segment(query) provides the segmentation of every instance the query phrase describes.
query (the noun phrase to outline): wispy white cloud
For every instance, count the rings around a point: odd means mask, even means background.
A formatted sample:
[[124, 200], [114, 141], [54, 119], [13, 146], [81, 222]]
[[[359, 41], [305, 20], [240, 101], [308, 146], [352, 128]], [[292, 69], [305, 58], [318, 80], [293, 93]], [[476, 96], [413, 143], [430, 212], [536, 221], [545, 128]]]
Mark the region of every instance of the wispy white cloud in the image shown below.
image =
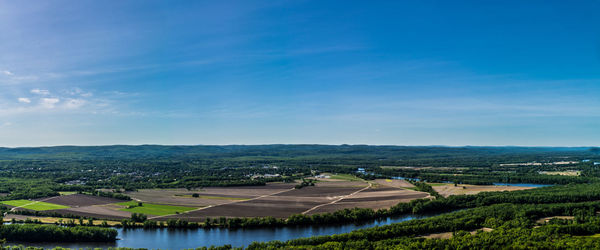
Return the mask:
[[74, 87], [76, 88], [71, 88], [73, 89], [63, 91], [65, 94], [73, 96], [89, 97], [93, 96], [93, 93], [91, 92], [87, 92], [78, 87]]
[[37, 76], [33, 75], [19, 75], [14, 73], [14, 72], [7, 70], [0, 70], [0, 85], [12, 85], [19, 84], [27, 82], [35, 81], [39, 79]]
[[[23, 91], [18, 88], [16, 90], [4, 89], [8, 91], [0, 92], [0, 118], [7, 117], [20, 117], [35, 116], [45, 114], [52, 114], [57, 115], [61, 114], [84, 115], [88, 114], [93, 115], [103, 114], [118, 115], [128, 115], [132, 113], [125, 108], [132, 99], [133, 95], [123, 92], [116, 92], [118, 95], [112, 92], [100, 92], [96, 93], [76, 87], [76, 88], [51, 90], [35, 88], [29, 90], [30, 95], [23, 95]], [[1, 91], [4, 88], [0, 87]]]
[[42, 89], [34, 88], [36, 89], [32, 89], [31, 88], [30, 93], [41, 95], [48, 95], [51, 93], [47, 90]]
[[70, 109], [76, 109], [81, 107], [86, 104], [86, 101], [82, 99], [69, 99], [64, 103], [65, 108]]
[[18, 97], [18, 101], [21, 103], [31, 103], [31, 99], [29, 98], [24, 97], [20, 97], [19, 99]]
[[58, 98], [41, 98], [40, 100], [40, 104], [42, 107], [50, 109], [55, 108], [55, 105], [60, 102], [60, 99]]

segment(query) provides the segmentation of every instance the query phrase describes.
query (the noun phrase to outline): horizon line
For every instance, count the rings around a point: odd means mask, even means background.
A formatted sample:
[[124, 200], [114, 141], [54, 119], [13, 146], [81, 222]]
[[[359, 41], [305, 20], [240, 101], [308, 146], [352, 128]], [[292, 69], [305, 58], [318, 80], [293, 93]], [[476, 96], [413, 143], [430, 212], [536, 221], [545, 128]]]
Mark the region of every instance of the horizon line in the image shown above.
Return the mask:
[[0, 146], [0, 148], [11, 149], [34, 148], [70, 147], [101, 147], [124, 146], [136, 147], [147, 146], [171, 146], [175, 147], [179, 146], [184, 147], [217, 146], [273, 146], [277, 145], [286, 146], [358, 146], [389, 147], [442, 147], [449, 148], [472, 147], [504, 147], [527, 148], [598, 148], [598, 145], [581, 145], [577, 146], [551, 145], [434, 145], [436, 144], [428, 145], [412, 145], [390, 144], [349, 144], [345, 143], [341, 144], [331, 144], [309, 143], [275, 143], [253, 144], [150, 144], [101, 144], [95, 145], [71, 144], [49, 145], [27, 146]]

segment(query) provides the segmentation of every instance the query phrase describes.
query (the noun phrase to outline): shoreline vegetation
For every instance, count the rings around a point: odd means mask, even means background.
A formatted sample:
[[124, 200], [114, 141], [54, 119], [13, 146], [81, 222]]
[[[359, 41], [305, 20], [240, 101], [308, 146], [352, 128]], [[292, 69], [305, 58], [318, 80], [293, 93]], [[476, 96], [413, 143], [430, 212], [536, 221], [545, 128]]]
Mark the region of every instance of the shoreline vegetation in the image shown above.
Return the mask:
[[13, 224], [7, 225], [0, 225], [0, 234], [2, 238], [9, 241], [38, 242], [47, 242], [51, 241], [56, 242], [112, 242], [116, 240], [117, 234], [116, 229], [83, 226], [71, 227], [65, 227], [53, 225], [21, 224], [23, 225]]

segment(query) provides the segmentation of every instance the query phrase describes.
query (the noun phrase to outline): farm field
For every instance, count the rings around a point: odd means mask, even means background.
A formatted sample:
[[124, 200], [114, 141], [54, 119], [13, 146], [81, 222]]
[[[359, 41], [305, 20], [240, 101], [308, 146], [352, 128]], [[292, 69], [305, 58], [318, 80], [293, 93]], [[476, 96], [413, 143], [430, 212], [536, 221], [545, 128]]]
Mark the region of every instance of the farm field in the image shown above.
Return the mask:
[[549, 175], [553, 175], [570, 176], [579, 176], [581, 175], [581, 171], [575, 170], [569, 170], [565, 171], [540, 171], [539, 174]]
[[62, 195], [70, 195], [77, 194], [77, 192], [71, 191], [60, 191], [59, 194]]
[[62, 205], [49, 203], [40, 201], [22, 200], [11, 200], [7, 201], [3, 201], [0, 203], [14, 207], [18, 207], [37, 211], [41, 211], [52, 210], [68, 208], [68, 206], [64, 206]]
[[460, 184], [456, 186], [453, 184], [447, 184], [432, 184], [433, 189], [441, 195], [445, 197], [452, 195], [472, 194], [476, 194], [481, 192], [504, 191], [511, 191], [531, 189], [535, 187], [510, 186], [488, 185], [478, 185]]
[[[294, 189], [295, 183], [270, 183], [264, 186], [220, 187], [215, 187], [192, 190], [184, 189], [143, 189], [126, 193], [134, 200], [128, 201], [82, 194], [70, 194], [32, 200], [15, 200], [1, 202], [10, 206], [39, 211], [49, 211], [64, 215], [68, 214], [107, 220], [120, 220], [130, 218], [132, 213], [142, 213], [155, 220], [181, 219], [189, 221], [203, 221], [207, 218], [228, 217], [267, 217], [286, 218], [293, 214], [312, 214], [327, 213], [349, 208], [362, 208], [379, 209], [388, 208], [402, 202], [409, 202], [415, 199], [432, 198], [428, 193], [415, 191], [412, 184], [404, 180], [380, 179], [368, 181], [348, 179], [329, 181], [319, 181], [313, 186], [307, 186], [300, 189]], [[531, 187], [458, 185], [432, 183], [433, 188], [443, 196], [466, 194], [474, 194], [487, 191], [507, 191], [527, 189]]]
[[66, 195], [56, 196], [48, 198], [38, 199], [36, 200], [42, 200], [45, 202], [50, 203], [57, 204], [69, 207], [82, 207], [96, 205], [102, 205], [115, 203], [122, 202], [122, 200], [115, 199], [111, 198], [94, 196], [82, 194], [72, 194], [70, 195]]
[[298, 189], [279, 190], [273, 193], [260, 196], [244, 201], [234, 201], [220, 205], [214, 205], [184, 214], [167, 216], [160, 219], [185, 219], [193, 221], [201, 221], [208, 217], [261, 217], [270, 216], [280, 218], [284, 218], [294, 214], [304, 213], [308, 214], [321, 213], [356, 207], [377, 209], [382, 208], [388, 208], [400, 202], [407, 202], [414, 199], [429, 197], [429, 194], [395, 187], [392, 185], [400, 185], [396, 181], [388, 185], [370, 184], [364, 181], [356, 181], [340, 180], [338, 181], [329, 181], [317, 182], [315, 186], [310, 186]]
[[[287, 190], [292, 190], [295, 184], [291, 183], [269, 183], [263, 186], [229, 187], [213, 187], [191, 190], [181, 188], [177, 189], [141, 189], [137, 191], [126, 192], [126, 195], [137, 201], [159, 204], [176, 205], [182, 206], [201, 207], [219, 205], [229, 203], [233, 201], [246, 200]], [[195, 193], [199, 194], [201, 197], [196, 198], [190, 197]]]
[[195, 210], [197, 208], [191, 207], [175, 206], [143, 203], [142, 206], [138, 206], [138, 202], [132, 201], [115, 204], [117, 205], [126, 207], [119, 210], [134, 213], [140, 213], [148, 215], [154, 215], [161, 216], [179, 213]]
[[71, 208], [56, 210], [52, 211], [64, 215], [76, 215], [86, 217], [91, 217], [103, 219], [116, 220], [126, 219], [131, 217], [131, 213], [126, 211], [120, 211], [124, 207], [113, 204], [107, 204], [105, 205], [96, 205], [86, 206]]
[[402, 202], [408, 202], [415, 199], [427, 198], [431, 196], [428, 193], [410, 190], [405, 188], [414, 187], [413, 185], [403, 180], [389, 180], [379, 179], [374, 181], [375, 185], [373, 185], [367, 189], [348, 196], [334, 203], [321, 206], [307, 213], [308, 214], [313, 214], [330, 212], [334, 212], [338, 210], [355, 207], [377, 209], [388, 208]]
[[398, 188], [414, 188], [415, 186], [409, 182], [405, 180], [393, 179], [378, 179], [374, 182], [380, 185], [393, 187]]
[[330, 177], [330, 179], [336, 180], [353, 181], [361, 181], [363, 180], [355, 176], [348, 174], [327, 174], [329, 173], [323, 175], [329, 175]]

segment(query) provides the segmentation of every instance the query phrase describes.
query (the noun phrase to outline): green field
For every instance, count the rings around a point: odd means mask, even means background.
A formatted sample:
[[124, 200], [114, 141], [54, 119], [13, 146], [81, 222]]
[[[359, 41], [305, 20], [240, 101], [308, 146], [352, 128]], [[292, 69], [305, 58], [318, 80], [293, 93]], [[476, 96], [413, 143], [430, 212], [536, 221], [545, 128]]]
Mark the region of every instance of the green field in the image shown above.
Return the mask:
[[450, 183], [425, 183], [428, 185], [433, 186], [431, 187], [436, 186], [445, 186], [449, 184], [452, 184]]
[[70, 207], [66, 206], [55, 204], [37, 201], [23, 200], [11, 200], [7, 201], [3, 201], [0, 203], [7, 205], [18, 207], [21, 207], [27, 209], [38, 211], [50, 210], [61, 209], [69, 208]]
[[135, 213], [140, 213], [150, 215], [155, 215], [159, 216], [168, 215], [194, 210], [197, 208], [192, 207], [174, 206], [143, 203], [143, 206], [137, 206], [138, 202], [132, 201], [127, 202], [117, 203], [117, 205], [126, 206], [136, 206], [132, 208], [124, 208], [119, 210]]
[[77, 194], [77, 192], [73, 191], [60, 191], [59, 194], [62, 195], [70, 195]]

